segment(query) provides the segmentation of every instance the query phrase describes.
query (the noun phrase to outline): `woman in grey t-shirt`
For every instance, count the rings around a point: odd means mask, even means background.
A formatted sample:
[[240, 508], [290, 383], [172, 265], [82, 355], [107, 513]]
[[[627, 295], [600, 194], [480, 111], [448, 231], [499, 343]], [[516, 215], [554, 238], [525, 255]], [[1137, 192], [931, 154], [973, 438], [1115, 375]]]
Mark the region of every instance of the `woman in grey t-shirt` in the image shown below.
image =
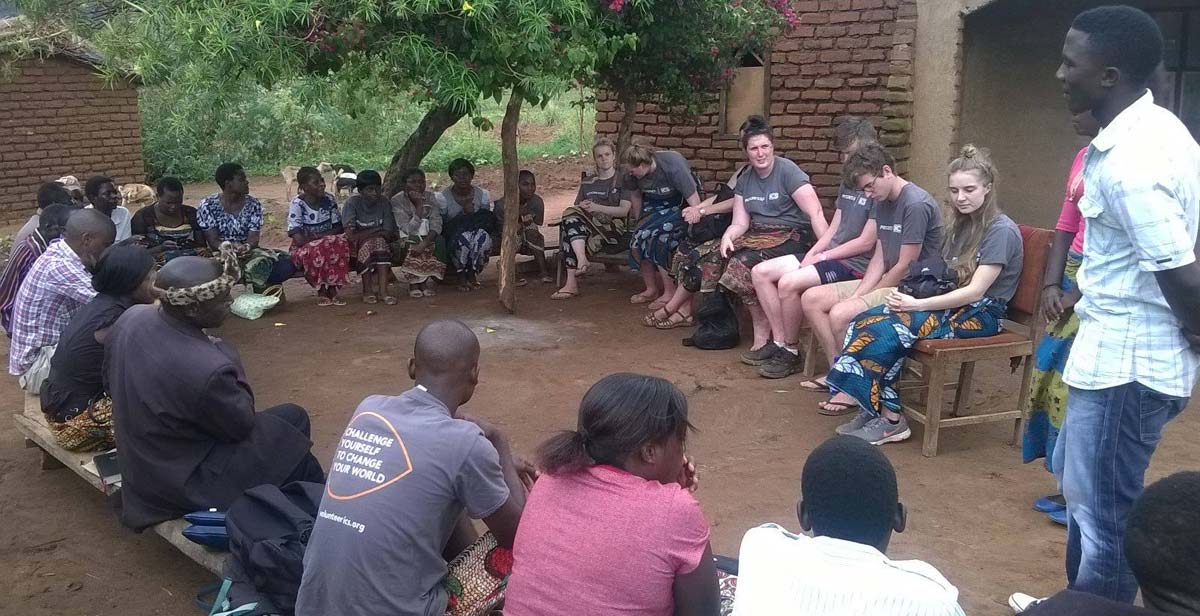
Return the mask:
[[1023, 239], [1017, 225], [1000, 211], [994, 192], [995, 168], [986, 153], [969, 144], [949, 167], [950, 214], [941, 255], [959, 288], [943, 294], [919, 299], [897, 291], [888, 296], [885, 304], [859, 314], [848, 330], [845, 347], [826, 377], [834, 394], [829, 404], [860, 406], [860, 416], [838, 429], [838, 433], [849, 434], [877, 445], [907, 439], [911, 434], [902, 412], [896, 387], [907, 351], [921, 339], [986, 337], [999, 334], [1007, 306], [1017, 290], [1023, 264]]

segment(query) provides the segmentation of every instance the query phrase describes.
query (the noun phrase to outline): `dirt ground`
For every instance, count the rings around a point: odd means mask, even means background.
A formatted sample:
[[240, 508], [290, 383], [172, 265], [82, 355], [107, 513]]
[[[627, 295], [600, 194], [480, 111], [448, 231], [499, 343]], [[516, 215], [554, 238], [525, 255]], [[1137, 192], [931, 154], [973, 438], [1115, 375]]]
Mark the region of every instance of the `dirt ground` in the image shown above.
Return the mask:
[[[740, 537], [748, 528], [771, 520], [797, 530], [794, 508], [802, 465], [810, 451], [828, 437], [841, 419], [816, 415], [817, 395], [799, 391], [797, 379], [763, 380], [736, 361], [739, 350], [703, 352], [679, 346], [686, 330], [663, 332], [642, 327], [639, 309], [626, 301], [639, 282], [630, 272], [589, 276], [582, 297], [566, 303], [548, 300], [553, 285], [532, 284], [518, 291], [518, 314], [510, 317], [497, 305], [494, 268], [484, 278], [485, 288], [466, 295], [444, 285], [437, 297], [366, 309], [353, 290], [347, 307], [318, 309], [302, 281], [289, 281], [288, 304], [255, 322], [232, 318], [218, 333], [239, 347], [261, 408], [284, 402], [298, 402], [312, 413], [316, 456], [326, 462], [352, 410], [366, 394], [400, 392], [410, 387], [405, 368], [417, 330], [430, 319], [460, 317], [475, 330], [483, 346], [481, 385], [467, 408], [500, 424], [512, 437], [518, 451], [529, 452], [554, 430], [572, 427], [580, 396], [597, 378], [615, 371], [641, 371], [673, 380], [689, 396], [692, 420], [698, 429], [689, 444], [702, 476], [698, 496], [712, 525], [714, 551], [736, 556]], [[214, 579], [154, 535], [135, 535], [120, 528], [100, 495], [67, 470], [39, 471], [36, 451], [25, 449], [17, 431], [5, 419], [0, 426], [0, 563], [0, 613], [41, 615], [198, 614], [191, 597]], [[1009, 445], [1010, 424], [971, 426], [944, 431], [938, 458], [920, 456], [921, 428], [915, 425], [913, 439], [884, 449], [897, 468], [902, 498], [909, 508], [909, 530], [893, 538], [891, 557], [928, 560], [958, 587], [968, 614], [1007, 614], [1006, 598], [1013, 590], [1047, 595], [1063, 587], [1064, 530], [1030, 509], [1030, 502], [1054, 488], [1041, 464], [1021, 465], [1019, 450]], [[1178, 470], [1200, 468], [1200, 450], [1187, 435], [1200, 427], [1194, 407], [1169, 427], [1149, 473], [1151, 481]], [[1004, 366], [988, 366], [976, 382], [978, 404], [987, 407], [1008, 403], [1020, 380]], [[544, 170], [543, 191], [555, 214], [570, 198], [578, 169], [560, 165]], [[255, 177], [254, 193], [271, 201], [278, 225], [280, 183]], [[22, 401], [14, 378], [0, 382], [0, 405], [18, 412]], [[189, 203], [212, 191], [207, 187], [188, 187]]]

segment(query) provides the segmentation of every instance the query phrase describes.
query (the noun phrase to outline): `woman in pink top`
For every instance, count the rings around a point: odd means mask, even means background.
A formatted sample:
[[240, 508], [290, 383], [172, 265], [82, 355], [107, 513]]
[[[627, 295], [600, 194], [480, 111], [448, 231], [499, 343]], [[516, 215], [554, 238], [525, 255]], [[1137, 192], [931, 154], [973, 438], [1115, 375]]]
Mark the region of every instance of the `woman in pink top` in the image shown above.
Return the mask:
[[[1047, 260], [1041, 301], [1042, 315], [1049, 327], [1035, 354], [1035, 370], [1030, 402], [1031, 415], [1027, 423], [1023, 444], [1023, 460], [1027, 463], [1043, 457], [1049, 470], [1057, 437], [1066, 413], [1068, 387], [1061, 379], [1079, 324], [1072, 308], [1080, 297], [1075, 278], [1081, 262], [1084, 234], [1084, 221], [1078, 206], [1084, 192], [1084, 157], [1089, 148], [1085, 147], [1077, 153], [1071, 168], [1056, 232]], [[1052, 520], [1065, 524], [1065, 501], [1060, 493], [1036, 499], [1034, 508], [1049, 515]], [[1072, 124], [1077, 134], [1092, 139], [1099, 131], [1099, 125], [1088, 111], [1073, 117]]]
[[686, 437], [692, 427], [688, 421], [686, 397], [668, 381], [650, 376], [620, 373], [605, 377], [591, 387], [581, 402], [577, 430], [562, 432], [543, 443], [538, 452], [541, 474], [526, 504], [513, 548], [514, 566], [508, 583], [504, 612], [508, 616], [587, 616], [612, 614], [653, 616], [690, 615], [716, 616], [720, 611], [717, 577], [709, 543], [710, 527], [691, 492], [696, 487], [694, 468], [684, 454]]

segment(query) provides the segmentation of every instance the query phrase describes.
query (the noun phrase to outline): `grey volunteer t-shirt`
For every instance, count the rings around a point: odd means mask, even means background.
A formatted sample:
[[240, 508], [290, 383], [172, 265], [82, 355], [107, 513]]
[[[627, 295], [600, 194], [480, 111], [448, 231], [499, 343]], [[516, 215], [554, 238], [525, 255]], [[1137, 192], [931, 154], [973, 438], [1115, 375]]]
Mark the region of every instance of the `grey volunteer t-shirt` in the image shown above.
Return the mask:
[[781, 225], [795, 228], [811, 224], [809, 216], [801, 210], [791, 196], [796, 190], [810, 183], [809, 176], [793, 162], [785, 158], [776, 156], [771, 172], [765, 177], [761, 177], [756, 169], [750, 169], [738, 177], [735, 193], [743, 198], [745, 208], [753, 224]]
[[448, 571], [442, 552], [462, 512], [477, 520], [494, 514], [509, 497], [496, 450], [475, 424], [451, 418], [445, 406], [428, 392], [415, 387], [399, 396], [369, 396], [361, 403], [343, 433], [331, 465], [326, 488], [304, 557], [304, 572], [297, 602], [296, 616], [393, 616], [397, 614], [443, 615], [447, 599], [440, 583]]
[[623, 188], [627, 191], [640, 190], [644, 199], [663, 200], [684, 199], [697, 192], [697, 185], [692, 175], [687, 160], [677, 152], [665, 150], [653, 153], [655, 168], [643, 178], [638, 179], [627, 173], [623, 178]]
[[922, 244], [918, 260], [924, 259], [940, 251], [942, 240], [942, 226], [940, 210], [935, 199], [925, 190], [910, 182], [904, 186], [899, 196], [894, 201], [877, 203], [874, 217], [877, 221], [879, 240], [882, 246], [886, 271], [890, 270], [898, 262], [901, 244]]
[[621, 189], [617, 181], [619, 176], [615, 175], [606, 179], [601, 179], [594, 176], [588, 176], [582, 179], [574, 204], [578, 204], [585, 200], [589, 200], [594, 203], [600, 205], [614, 207], [620, 205]]
[[[867, 197], [864, 192], [841, 186], [835, 208], [842, 213], [838, 228], [829, 245], [830, 249], [841, 245], [858, 238], [869, 220], [874, 218], [876, 209], [875, 201]], [[870, 249], [866, 253], [843, 260], [852, 268], [861, 273], [865, 271], [872, 255], [874, 249]]]
[[[1019, 227], [1008, 216], [1001, 214], [989, 226], [974, 257], [977, 261], [977, 265], [1002, 265], [1001, 273], [985, 293], [986, 296], [1007, 302], [1011, 300], [1017, 290], [1023, 265], [1023, 241]], [[966, 240], [965, 236], [960, 237], [952, 236], [947, 238], [950, 244], [946, 253], [948, 265], [953, 268], [962, 252], [962, 243]]]

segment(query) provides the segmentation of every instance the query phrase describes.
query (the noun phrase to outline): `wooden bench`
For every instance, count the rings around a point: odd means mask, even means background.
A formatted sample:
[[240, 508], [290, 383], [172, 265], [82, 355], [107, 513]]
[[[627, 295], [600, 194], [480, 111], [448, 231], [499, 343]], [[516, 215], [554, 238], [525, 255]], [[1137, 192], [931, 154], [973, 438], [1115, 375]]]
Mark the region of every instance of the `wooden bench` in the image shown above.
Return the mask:
[[[24, 412], [12, 415], [17, 428], [24, 436], [26, 447], [40, 449], [42, 457], [42, 470], [48, 470], [65, 467], [73, 471], [97, 490], [104, 491], [100, 477], [84, 467], [92, 461], [94, 453], [76, 453], [67, 451], [58, 446], [42, 414], [38, 396], [26, 395]], [[218, 576], [222, 576], [226, 561], [232, 557], [229, 553], [212, 551], [185, 538], [181, 533], [189, 524], [181, 518], [154, 525], [151, 529], [193, 561]]]

